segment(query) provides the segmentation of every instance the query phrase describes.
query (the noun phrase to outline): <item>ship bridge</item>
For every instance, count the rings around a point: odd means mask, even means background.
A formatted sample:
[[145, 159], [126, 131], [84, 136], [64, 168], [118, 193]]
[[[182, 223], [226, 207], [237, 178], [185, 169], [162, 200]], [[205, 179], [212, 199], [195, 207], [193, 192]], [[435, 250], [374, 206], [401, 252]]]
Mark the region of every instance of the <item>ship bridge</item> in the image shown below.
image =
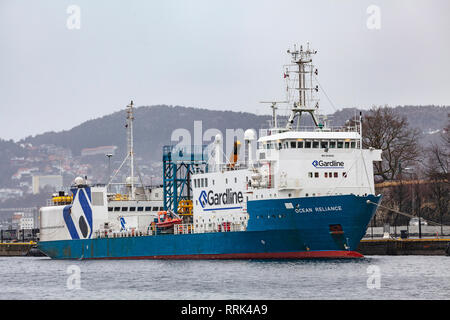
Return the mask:
[[[283, 148], [285, 143], [288, 143], [288, 147], [303, 148], [338, 148], [351, 147], [350, 143], [346, 145], [344, 142], [354, 142], [353, 148], [359, 148], [359, 144], [356, 143], [360, 141], [360, 133], [353, 131], [344, 131], [346, 132], [338, 131], [334, 132], [328, 131], [289, 131], [261, 137], [258, 141], [258, 147], [266, 149], [269, 148], [276, 148], [278, 149]], [[307, 144], [302, 142], [306, 142], [308, 141], [312, 142]], [[293, 142], [301, 142], [294, 145]]]

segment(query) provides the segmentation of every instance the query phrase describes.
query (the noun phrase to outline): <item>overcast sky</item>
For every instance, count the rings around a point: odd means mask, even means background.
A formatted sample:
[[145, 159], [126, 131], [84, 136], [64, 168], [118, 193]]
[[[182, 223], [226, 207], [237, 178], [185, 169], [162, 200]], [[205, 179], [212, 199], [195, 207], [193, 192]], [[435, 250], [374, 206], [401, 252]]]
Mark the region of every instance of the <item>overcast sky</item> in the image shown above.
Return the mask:
[[[270, 111], [258, 101], [284, 99], [285, 91], [281, 66], [289, 61], [286, 50], [294, 44], [310, 43], [318, 52], [314, 61], [319, 69], [319, 81], [337, 109], [350, 106], [368, 108], [373, 105], [450, 105], [450, 1], [377, 0], [269, 1], [198, 0], [186, 1], [109, 1], [0, 0], [0, 138], [16, 140], [47, 131], [69, 129], [85, 121], [121, 110], [132, 98], [137, 106], [163, 104], [250, 112], [262, 114]], [[80, 29], [76, 28], [73, 12], [66, 12], [71, 4], [80, 8]], [[330, 113], [335, 111], [321, 92], [321, 112]], [[372, 4], [379, 8], [379, 21], [373, 10], [366, 11]]]

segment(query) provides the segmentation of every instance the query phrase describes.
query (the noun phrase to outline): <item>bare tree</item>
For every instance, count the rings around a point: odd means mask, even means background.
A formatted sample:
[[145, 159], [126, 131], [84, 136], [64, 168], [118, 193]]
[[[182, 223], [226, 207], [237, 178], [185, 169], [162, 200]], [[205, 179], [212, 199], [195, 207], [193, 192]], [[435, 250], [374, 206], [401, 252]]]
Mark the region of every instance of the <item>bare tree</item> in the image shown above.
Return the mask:
[[419, 134], [418, 130], [411, 129], [405, 117], [401, 117], [392, 108], [386, 107], [375, 107], [370, 110], [369, 114], [365, 115], [363, 129], [363, 146], [367, 148], [371, 147], [382, 150], [382, 161], [374, 163], [374, 172], [375, 176], [381, 178], [382, 181], [396, 179], [400, 169], [400, 164], [404, 168], [413, 164], [419, 158], [419, 149], [418, 142]]
[[426, 176], [431, 181], [430, 186], [431, 195], [436, 212], [439, 216], [441, 225], [441, 234], [442, 232], [443, 217], [448, 214], [450, 201], [450, 197], [449, 193], [450, 189], [449, 181], [450, 155], [450, 139], [449, 126], [448, 124], [441, 136], [441, 143], [433, 143], [428, 150], [428, 158], [425, 166], [426, 168]]

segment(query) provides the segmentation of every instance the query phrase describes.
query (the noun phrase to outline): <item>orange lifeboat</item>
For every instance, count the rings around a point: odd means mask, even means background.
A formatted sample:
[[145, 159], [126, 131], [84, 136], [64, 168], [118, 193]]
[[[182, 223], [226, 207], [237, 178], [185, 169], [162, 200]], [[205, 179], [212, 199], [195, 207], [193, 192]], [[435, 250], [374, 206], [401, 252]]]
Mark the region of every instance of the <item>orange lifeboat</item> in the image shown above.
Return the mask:
[[176, 224], [180, 224], [182, 223], [182, 219], [180, 218], [173, 218], [169, 217], [167, 211], [162, 211], [158, 212], [158, 221], [156, 224], [157, 227], [162, 228], [168, 228], [173, 226]]

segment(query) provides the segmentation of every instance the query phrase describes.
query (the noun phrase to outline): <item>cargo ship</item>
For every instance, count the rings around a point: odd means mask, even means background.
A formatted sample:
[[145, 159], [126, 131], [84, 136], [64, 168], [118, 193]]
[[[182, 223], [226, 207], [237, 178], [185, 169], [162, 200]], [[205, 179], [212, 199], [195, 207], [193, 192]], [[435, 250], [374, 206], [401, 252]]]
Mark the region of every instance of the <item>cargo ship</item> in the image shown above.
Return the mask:
[[[317, 52], [308, 46], [288, 50], [291, 62], [283, 67], [288, 93], [287, 101], [270, 102], [273, 114], [270, 128], [263, 131], [258, 140], [254, 129], [247, 129], [244, 134], [245, 157], [239, 158], [240, 142], [236, 140], [229, 158], [224, 156], [221, 133], [216, 135], [207, 153], [202, 146], [197, 152], [195, 146], [167, 146], [163, 153], [165, 179], [161, 188], [144, 187], [139, 170], [135, 170], [133, 140], [133, 103], [127, 106], [127, 119], [128, 153], [123, 163], [106, 185], [93, 185], [81, 177], [76, 178], [70, 192], [55, 195], [49, 205], [40, 209], [40, 230], [39, 249], [52, 259], [291, 259], [314, 258], [362, 258], [356, 250], [381, 199], [381, 195], [375, 195], [373, 168], [373, 161], [381, 161], [381, 150], [363, 148], [361, 115], [348, 126], [334, 128], [318, 113], [317, 85], [313, 86], [318, 74], [311, 57]], [[112, 182], [115, 175], [127, 162], [130, 174], [123, 185], [124, 193], [112, 192]], [[185, 168], [188, 172], [184, 180], [177, 179], [177, 165], [184, 161], [192, 161]], [[277, 119], [277, 103], [289, 106], [289, 117]], [[305, 114], [312, 119], [313, 127], [301, 127], [300, 118]], [[284, 118], [287, 123], [279, 125]]]

